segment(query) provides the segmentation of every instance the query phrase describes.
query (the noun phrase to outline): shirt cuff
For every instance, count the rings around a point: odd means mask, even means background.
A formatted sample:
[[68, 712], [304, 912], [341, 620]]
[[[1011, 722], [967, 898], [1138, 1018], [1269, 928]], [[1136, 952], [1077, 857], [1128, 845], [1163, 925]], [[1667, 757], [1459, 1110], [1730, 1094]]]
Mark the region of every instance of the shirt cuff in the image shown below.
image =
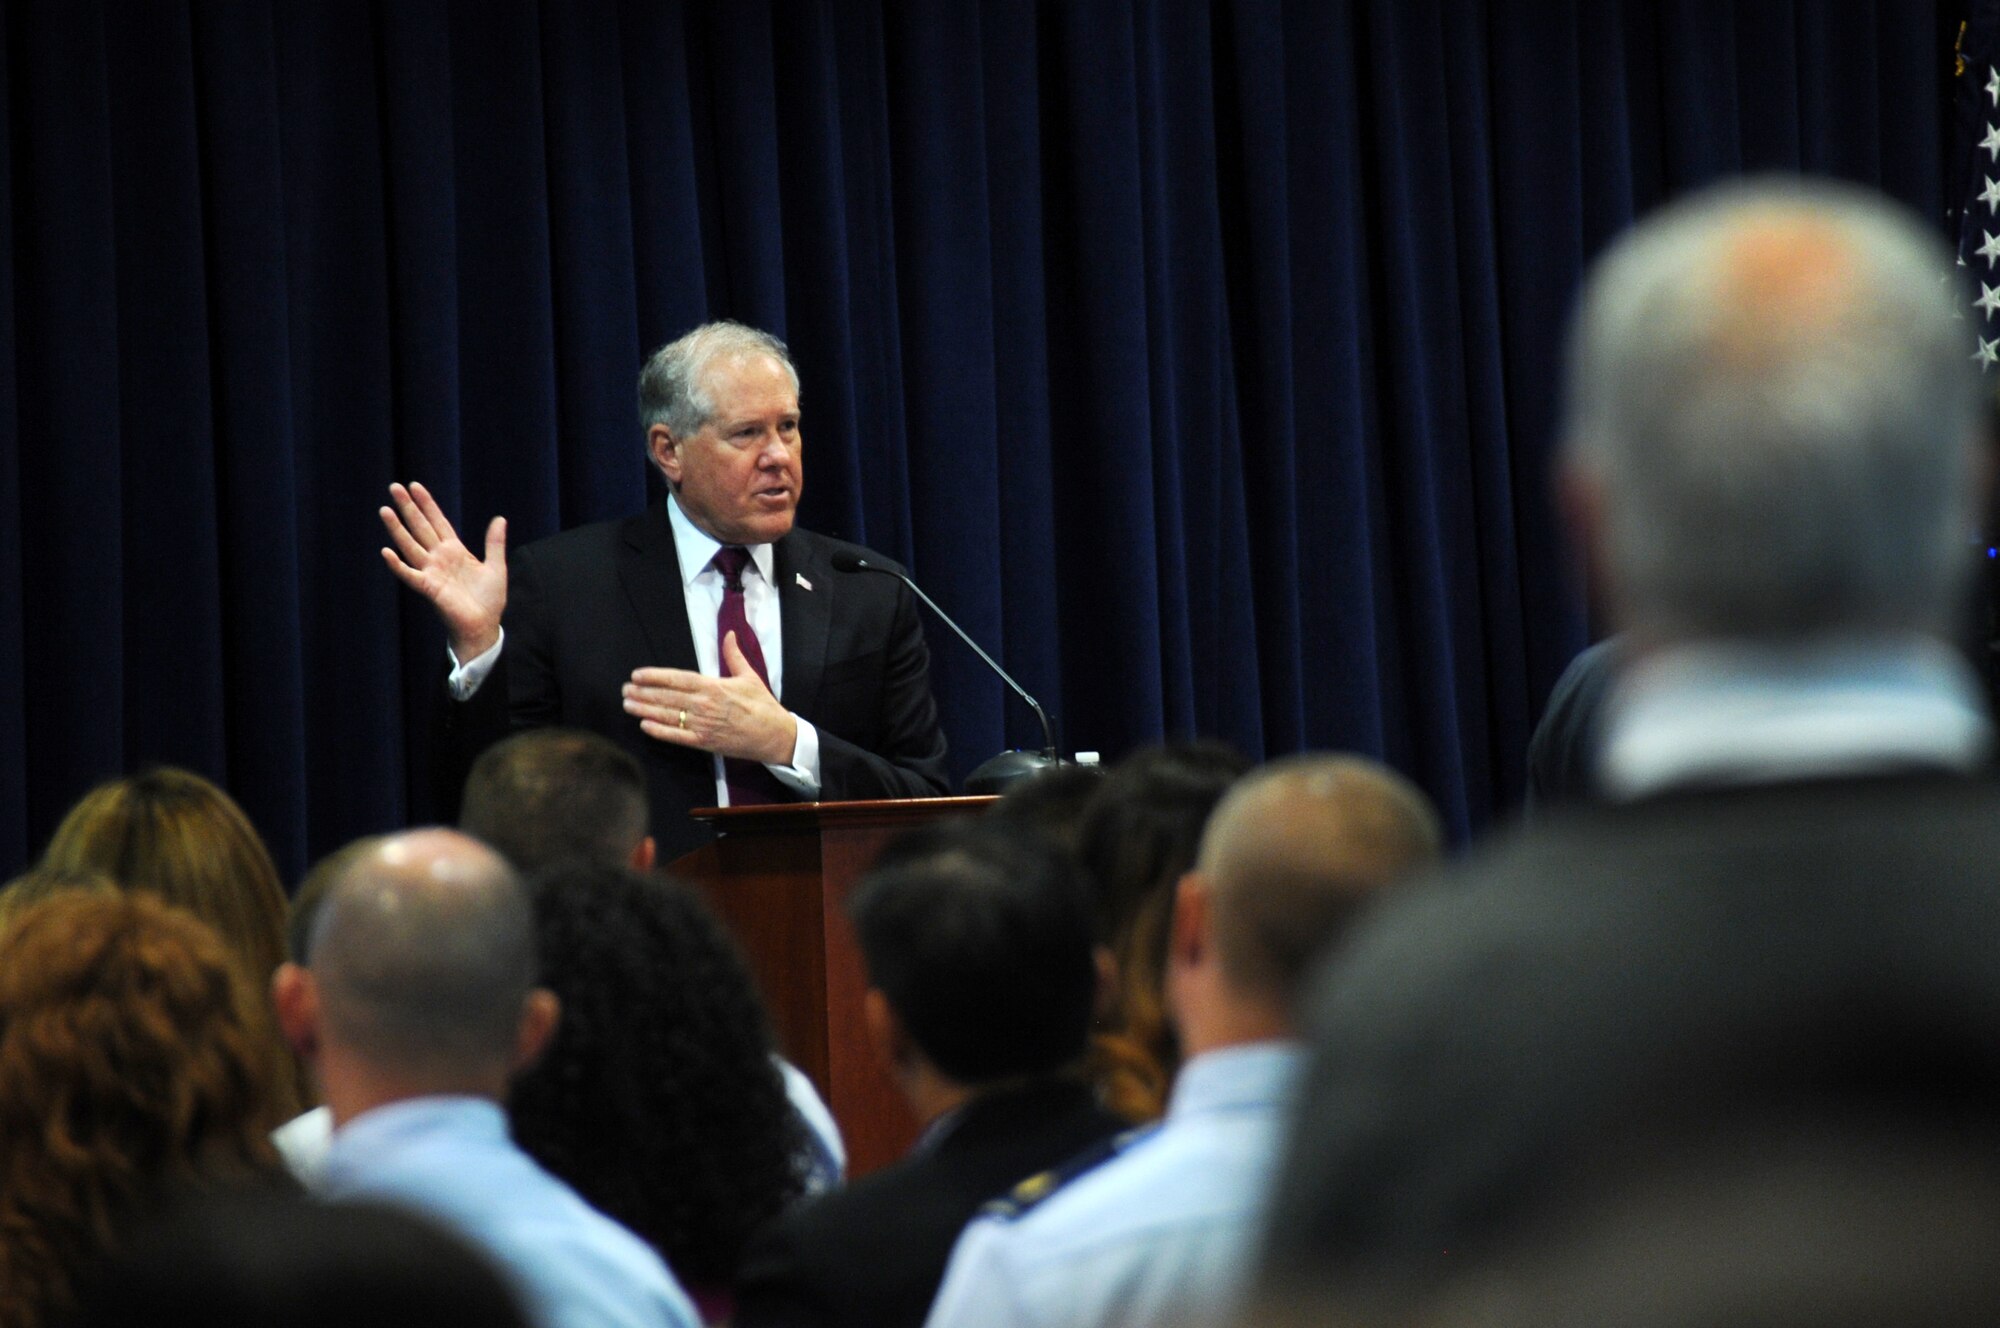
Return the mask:
[[794, 715], [797, 731], [791, 765], [767, 764], [766, 768], [785, 785], [806, 800], [818, 800], [822, 786], [821, 775], [820, 744], [816, 728], [801, 717]]
[[[470, 700], [496, 665], [505, 642], [504, 628], [500, 628], [498, 638], [493, 646], [470, 661], [461, 663], [447, 645], [447, 655], [453, 666], [447, 680], [448, 690], [455, 701]], [[817, 763], [817, 745], [815, 736], [814, 758]]]

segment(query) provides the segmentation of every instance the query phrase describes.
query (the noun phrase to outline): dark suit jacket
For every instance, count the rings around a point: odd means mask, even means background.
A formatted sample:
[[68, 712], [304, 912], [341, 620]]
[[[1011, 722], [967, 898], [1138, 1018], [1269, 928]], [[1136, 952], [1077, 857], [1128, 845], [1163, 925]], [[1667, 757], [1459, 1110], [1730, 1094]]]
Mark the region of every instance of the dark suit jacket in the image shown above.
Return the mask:
[[[638, 756], [649, 782], [652, 827], [663, 863], [710, 837], [686, 812], [717, 801], [711, 755], [648, 738], [622, 708], [621, 687], [638, 666], [698, 667], [669, 515], [662, 505], [634, 518], [576, 528], [510, 553], [506, 640], [499, 666], [469, 701], [447, 705], [447, 762], [460, 782], [478, 751], [511, 728], [563, 725], [592, 729]], [[879, 565], [892, 565], [871, 551], [796, 528], [773, 546], [783, 632], [782, 702], [820, 730], [823, 800], [934, 796], [947, 792], [945, 745], [928, 679], [928, 654], [913, 595], [893, 577], [836, 572], [830, 559], [843, 549]]]
[[1054, 1080], [973, 1100], [936, 1146], [805, 1205], [753, 1242], [739, 1267], [737, 1328], [834, 1328], [921, 1328], [960, 1230], [984, 1202], [1125, 1128], [1122, 1122], [1099, 1109], [1086, 1084]]
[[1328, 964], [1309, 1007], [1316, 1057], [1300, 1102], [1270, 1229], [1268, 1269], [1281, 1280], [1334, 1270], [1416, 1273], [1442, 1250], [1458, 1255], [1515, 1227], [1593, 1156], [1769, 1109], [1825, 1111], [1863, 1103], [1929, 1111], [1960, 1091], [1979, 1092], [1990, 1120], [2000, 1079], [2000, 790], [1982, 779], [1912, 775], [1674, 793], [1629, 806], [1568, 808], [1472, 857], [1438, 881], [1391, 901]]

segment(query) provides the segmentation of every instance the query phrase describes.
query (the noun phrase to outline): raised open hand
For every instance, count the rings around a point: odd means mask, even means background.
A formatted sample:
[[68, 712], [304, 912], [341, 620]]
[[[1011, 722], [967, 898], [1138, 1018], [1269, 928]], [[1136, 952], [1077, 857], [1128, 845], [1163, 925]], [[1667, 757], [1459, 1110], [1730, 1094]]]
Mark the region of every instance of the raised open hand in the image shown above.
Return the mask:
[[399, 580], [432, 603], [446, 627], [452, 650], [461, 663], [477, 657], [496, 644], [507, 595], [506, 518], [495, 516], [487, 527], [483, 561], [464, 545], [434, 499], [421, 484], [390, 484], [391, 506], [380, 507], [379, 514], [394, 546], [381, 548], [382, 557]]

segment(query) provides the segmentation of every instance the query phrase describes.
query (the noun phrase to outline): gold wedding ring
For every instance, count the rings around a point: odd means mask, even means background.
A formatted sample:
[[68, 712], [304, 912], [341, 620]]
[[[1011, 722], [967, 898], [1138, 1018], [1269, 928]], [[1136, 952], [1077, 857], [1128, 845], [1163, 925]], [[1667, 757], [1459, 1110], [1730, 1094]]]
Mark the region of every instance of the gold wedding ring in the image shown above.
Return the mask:
[[684, 707], [679, 713], [678, 726], [684, 729], [687, 727], [686, 721], [688, 712]]

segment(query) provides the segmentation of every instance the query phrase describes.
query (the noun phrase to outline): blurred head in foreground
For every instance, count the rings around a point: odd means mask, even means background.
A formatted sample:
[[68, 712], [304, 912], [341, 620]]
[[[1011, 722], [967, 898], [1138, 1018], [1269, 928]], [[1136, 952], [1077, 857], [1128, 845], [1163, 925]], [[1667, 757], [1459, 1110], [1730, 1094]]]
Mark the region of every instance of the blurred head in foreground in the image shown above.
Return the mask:
[[1827, 635], [1916, 632], [1950, 637], [1971, 561], [1983, 485], [1978, 391], [1947, 252], [1929, 227], [1875, 194], [1829, 182], [1764, 180], [1712, 188], [1655, 213], [1612, 248], [1590, 273], [1572, 336], [1562, 475], [1563, 504], [1617, 620], [1644, 644], [1716, 638], [1778, 642]]

